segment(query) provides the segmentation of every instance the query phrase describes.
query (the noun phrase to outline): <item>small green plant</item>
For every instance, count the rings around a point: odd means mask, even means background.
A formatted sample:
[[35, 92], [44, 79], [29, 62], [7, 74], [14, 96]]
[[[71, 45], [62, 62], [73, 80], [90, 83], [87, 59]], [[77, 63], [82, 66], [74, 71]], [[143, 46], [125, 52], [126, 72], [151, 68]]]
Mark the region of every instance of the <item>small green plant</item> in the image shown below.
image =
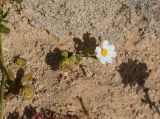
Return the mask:
[[[7, 72], [8, 76], [8, 79], [6, 83], [7, 85], [8, 93], [7, 91], [6, 99], [10, 99], [14, 97], [15, 95], [19, 94], [20, 97], [22, 97], [22, 99], [26, 99], [27, 100], [32, 99], [32, 98], [34, 94], [34, 93], [33, 89], [31, 85], [29, 85], [29, 83], [32, 78], [32, 74], [30, 73], [25, 73], [24, 68], [25, 67], [27, 63], [26, 59], [18, 57], [16, 57], [15, 63], [10, 66]], [[16, 71], [16, 75], [15, 73]]]
[[29, 100], [33, 98], [34, 94], [33, 87], [29, 86], [25, 86], [21, 88], [19, 94], [20, 95], [22, 99]]
[[89, 32], [88, 34], [88, 32], [83, 35], [83, 40], [81, 40], [78, 38], [74, 38], [73, 40], [75, 43], [75, 49], [78, 56], [83, 57], [89, 58], [90, 56], [90, 58], [99, 59], [102, 64], [106, 64], [107, 63], [112, 64], [113, 61], [112, 61], [116, 56], [115, 46], [112, 44], [110, 44], [109, 40], [103, 40], [103, 42], [99, 45], [101, 46], [97, 46], [96, 39], [95, 37], [91, 37]]
[[[5, 92], [6, 87], [7, 85], [6, 83], [8, 75], [7, 72], [5, 65], [3, 54], [3, 50], [2, 37], [3, 33], [4, 33], [6, 34], [10, 32], [10, 29], [7, 27], [6, 26], [4, 23], [8, 22], [5, 18], [7, 17], [8, 11], [6, 12], [3, 11], [3, 2], [5, 1], [1, 0], [0, 1], [0, 65], [2, 76], [1, 84], [0, 95], [0, 119], [4, 118], [2, 117], [3, 107], [3, 100]], [[22, 3], [23, 0], [15, 0], [15, 2], [20, 3], [18, 4]], [[12, 71], [9, 72], [12, 73]], [[13, 74], [12, 75], [13, 77]]]
[[70, 53], [66, 51], [62, 51], [61, 54], [61, 58], [59, 68], [62, 70], [72, 70], [72, 68], [74, 65], [78, 60], [78, 59], [76, 55], [71, 53], [70, 55]]
[[26, 66], [27, 61], [25, 60], [27, 59], [21, 58], [18, 56], [19, 57], [15, 57], [14, 62], [16, 64], [21, 67]]
[[[5, 19], [7, 16], [9, 11], [5, 12], [3, 10], [3, 0], [1, 0], [0, 6], [1, 4], [0, 11], [0, 31], [1, 33], [5, 33], [5, 34], [10, 32], [10, 29], [3, 24], [9, 22]], [[20, 4], [21, 2], [22, 4], [23, 0], [15, 0], [16, 2]]]

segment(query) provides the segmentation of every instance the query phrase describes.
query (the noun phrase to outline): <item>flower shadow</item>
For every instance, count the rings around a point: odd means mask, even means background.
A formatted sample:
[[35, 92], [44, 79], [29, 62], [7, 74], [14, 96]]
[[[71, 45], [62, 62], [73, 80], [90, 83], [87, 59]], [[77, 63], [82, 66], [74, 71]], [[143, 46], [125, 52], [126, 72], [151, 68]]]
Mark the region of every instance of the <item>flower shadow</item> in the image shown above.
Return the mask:
[[87, 32], [87, 34], [86, 32], [83, 36], [83, 40], [82, 40], [78, 38], [73, 38], [73, 40], [75, 44], [75, 49], [77, 54], [82, 54], [86, 57], [92, 56], [91, 57], [94, 55], [94, 52], [97, 45], [96, 42], [96, 38], [95, 37], [91, 37], [91, 34]]
[[133, 86], [138, 85], [137, 89], [137, 93], [142, 89], [144, 93], [144, 99], [141, 99], [142, 102], [146, 104], [149, 104], [150, 108], [156, 110], [160, 115], [160, 112], [157, 106], [156, 107], [156, 103], [151, 100], [148, 92], [149, 90], [149, 89], [145, 87], [145, 82], [149, 76], [150, 72], [150, 70], [148, 70], [147, 65], [144, 63], [142, 63], [137, 60], [128, 59], [128, 62], [123, 62], [120, 66], [118, 71], [120, 74], [122, 78], [122, 83], [124, 84], [124, 88], [125, 87], [129, 85], [132, 89]]
[[156, 107], [156, 102], [153, 102], [150, 98], [149, 93], [149, 89], [144, 87], [143, 92], [144, 90], [145, 96], [144, 94], [144, 99], [141, 99], [142, 102], [146, 104], [150, 104], [149, 105], [151, 109], [155, 109], [158, 114], [160, 114], [160, 110], [159, 109], [157, 105]]
[[138, 62], [138, 60], [133, 60], [129, 59], [128, 62], [124, 63], [124, 62], [119, 66], [119, 70], [118, 71], [120, 74], [122, 78], [122, 82], [124, 85], [125, 88], [128, 84], [131, 87], [135, 86], [137, 83], [139, 88], [145, 87], [144, 86], [145, 82], [148, 76], [149, 76], [149, 72], [146, 64], [144, 63]]

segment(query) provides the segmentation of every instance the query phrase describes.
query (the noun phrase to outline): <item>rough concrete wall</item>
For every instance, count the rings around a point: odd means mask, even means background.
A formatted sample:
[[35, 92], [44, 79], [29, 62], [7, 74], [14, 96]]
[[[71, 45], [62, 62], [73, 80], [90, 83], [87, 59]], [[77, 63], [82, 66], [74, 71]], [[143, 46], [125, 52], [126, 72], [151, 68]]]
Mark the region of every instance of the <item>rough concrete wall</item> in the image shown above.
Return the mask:
[[101, 36], [103, 38], [107, 38], [113, 41], [124, 38], [127, 31], [135, 27], [141, 32], [142, 39], [160, 39], [160, 0], [26, 0], [21, 6], [17, 6], [20, 8], [20, 14], [28, 19], [29, 22], [32, 26], [47, 30], [50, 33], [54, 35], [60, 39], [64, 39], [67, 36], [82, 37], [84, 33], [88, 32], [97, 37]]

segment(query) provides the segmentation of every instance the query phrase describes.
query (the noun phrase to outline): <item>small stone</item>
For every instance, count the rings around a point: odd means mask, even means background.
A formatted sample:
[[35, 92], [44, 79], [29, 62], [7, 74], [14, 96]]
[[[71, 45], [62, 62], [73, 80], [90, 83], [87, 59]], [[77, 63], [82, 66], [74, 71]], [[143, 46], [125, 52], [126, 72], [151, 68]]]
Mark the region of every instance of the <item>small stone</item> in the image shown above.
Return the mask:
[[158, 113], [154, 113], [153, 115], [154, 119], [158, 119], [159, 115]]
[[93, 73], [90, 69], [90, 68], [84, 65], [81, 65], [81, 68], [86, 76], [89, 78], [93, 77]]
[[65, 72], [64, 75], [66, 78], [68, 76], [68, 72]]

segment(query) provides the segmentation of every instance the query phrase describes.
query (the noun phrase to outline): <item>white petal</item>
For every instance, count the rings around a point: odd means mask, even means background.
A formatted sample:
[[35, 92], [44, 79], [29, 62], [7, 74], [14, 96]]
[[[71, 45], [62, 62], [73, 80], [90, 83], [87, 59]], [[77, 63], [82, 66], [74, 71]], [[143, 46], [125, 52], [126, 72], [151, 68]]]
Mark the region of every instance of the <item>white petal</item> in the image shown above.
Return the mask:
[[105, 57], [101, 57], [100, 61], [102, 64], [106, 64], [107, 59]]
[[107, 48], [109, 44], [108, 40], [106, 40], [103, 42], [103, 46], [102, 44], [103, 49], [107, 49]]
[[115, 46], [113, 45], [109, 45], [107, 48], [107, 50], [111, 50], [111, 51], [115, 50]]
[[114, 51], [109, 51], [108, 53], [108, 57], [114, 58], [115, 56], [116, 58], [117, 53]]
[[102, 57], [100, 54], [96, 54], [96, 57], [100, 60]]
[[112, 60], [111, 57], [107, 57], [106, 60], [106, 62], [110, 63], [111, 64], [112, 64]]
[[96, 47], [95, 52], [100, 54], [102, 49], [101, 47]]

